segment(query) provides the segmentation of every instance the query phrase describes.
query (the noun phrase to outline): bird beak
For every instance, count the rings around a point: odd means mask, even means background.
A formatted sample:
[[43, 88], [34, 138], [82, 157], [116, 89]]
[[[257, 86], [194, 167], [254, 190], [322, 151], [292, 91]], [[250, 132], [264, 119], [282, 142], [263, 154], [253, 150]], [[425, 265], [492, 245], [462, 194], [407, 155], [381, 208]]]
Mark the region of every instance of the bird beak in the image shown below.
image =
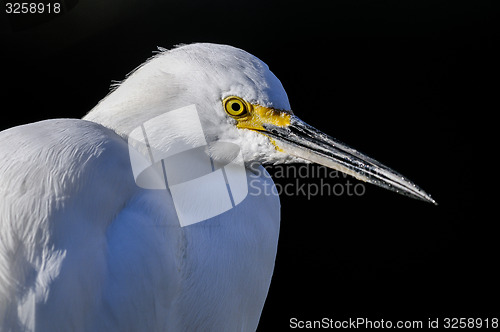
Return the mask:
[[358, 179], [399, 193], [414, 198], [436, 204], [435, 200], [431, 198], [428, 194], [406, 178], [400, 174], [387, 167], [341, 142], [327, 135], [304, 122], [294, 115], [290, 115], [289, 124], [284, 126], [278, 126], [274, 124], [262, 124], [263, 130], [258, 130], [273, 139], [277, 149], [290, 155], [313, 162], [317, 163], [353, 176]]

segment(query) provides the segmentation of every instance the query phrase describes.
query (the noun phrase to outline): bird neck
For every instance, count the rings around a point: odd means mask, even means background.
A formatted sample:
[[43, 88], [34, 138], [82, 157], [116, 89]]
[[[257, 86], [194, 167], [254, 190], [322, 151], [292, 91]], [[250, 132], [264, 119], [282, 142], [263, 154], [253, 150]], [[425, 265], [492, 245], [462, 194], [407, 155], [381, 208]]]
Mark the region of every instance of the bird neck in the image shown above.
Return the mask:
[[170, 110], [181, 107], [186, 105], [182, 97], [184, 91], [177, 82], [175, 75], [161, 70], [164, 60], [160, 57], [153, 57], [134, 71], [122, 82], [113, 86], [111, 92], [94, 107], [83, 119], [98, 123], [113, 130], [123, 137], [128, 137], [129, 133], [148, 120], [153, 118]]

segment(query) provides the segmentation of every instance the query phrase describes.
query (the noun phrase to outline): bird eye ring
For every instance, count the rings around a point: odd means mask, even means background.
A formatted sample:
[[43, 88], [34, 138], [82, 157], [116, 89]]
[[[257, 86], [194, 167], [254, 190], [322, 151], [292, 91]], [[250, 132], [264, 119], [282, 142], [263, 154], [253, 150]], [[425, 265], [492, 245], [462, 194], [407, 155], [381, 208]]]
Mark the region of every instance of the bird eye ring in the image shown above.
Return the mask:
[[237, 117], [245, 115], [248, 111], [248, 108], [246, 103], [241, 99], [237, 97], [229, 97], [224, 100], [224, 107], [226, 112], [230, 115], [234, 117]]

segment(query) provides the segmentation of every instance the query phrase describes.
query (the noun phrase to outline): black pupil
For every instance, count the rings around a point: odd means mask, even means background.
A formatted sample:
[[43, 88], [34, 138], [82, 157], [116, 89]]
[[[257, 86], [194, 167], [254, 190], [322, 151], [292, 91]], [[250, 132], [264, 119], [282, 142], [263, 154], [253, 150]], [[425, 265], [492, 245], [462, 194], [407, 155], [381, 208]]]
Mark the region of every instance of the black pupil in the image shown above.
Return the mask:
[[233, 111], [238, 112], [240, 110], [241, 106], [237, 103], [233, 103], [231, 107]]

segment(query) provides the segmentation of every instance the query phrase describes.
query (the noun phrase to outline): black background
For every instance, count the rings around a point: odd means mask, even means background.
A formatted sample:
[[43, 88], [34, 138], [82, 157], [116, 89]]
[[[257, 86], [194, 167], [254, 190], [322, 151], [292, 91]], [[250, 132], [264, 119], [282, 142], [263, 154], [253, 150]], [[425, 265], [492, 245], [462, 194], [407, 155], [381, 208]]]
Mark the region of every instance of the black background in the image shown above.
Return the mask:
[[[119, 80], [150, 56], [157, 46], [170, 48], [179, 43], [206, 42], [225, 43], [245, 49], [266, 62], [283, 83], [295, 113], [305, 121], [373, 157], [410, 178], [436, 199], [438, 206], [413, 200], [367, 184], [364, 196], [281, 197], [282, 209], [281, 235], [274, 277], [258, 330], [287, 329], [291, 317], [306, 320], [329, 318], [344, 319], [361, 317], [390, 320], [456, 317], [491, 317], [499, 313], [498, 233], [493, 230], [499, 219], [486, 198], [496, 199], [498, 195], [485, 191], [493, 185], [499, 163], [494, 159], [497, 149], [486, 146], [497, 141], [488, 137], [490, 124], [498, 123], [494, 116], [498, 111], [498, 54], [495, 49], [500, 40], [496, 30], [499, 12], [492, 1], [367, 1], [209, 1], [80, 1], [66, 1], [64, 13], [55, 18], [5, 15], [2, 8], [2, 113], [0, 129], [44, 119], [59, 117], [81, 117], [106, 95], [112, 80]], [[350, 178], [326, 180], [332, 183], [360, 183]]]

